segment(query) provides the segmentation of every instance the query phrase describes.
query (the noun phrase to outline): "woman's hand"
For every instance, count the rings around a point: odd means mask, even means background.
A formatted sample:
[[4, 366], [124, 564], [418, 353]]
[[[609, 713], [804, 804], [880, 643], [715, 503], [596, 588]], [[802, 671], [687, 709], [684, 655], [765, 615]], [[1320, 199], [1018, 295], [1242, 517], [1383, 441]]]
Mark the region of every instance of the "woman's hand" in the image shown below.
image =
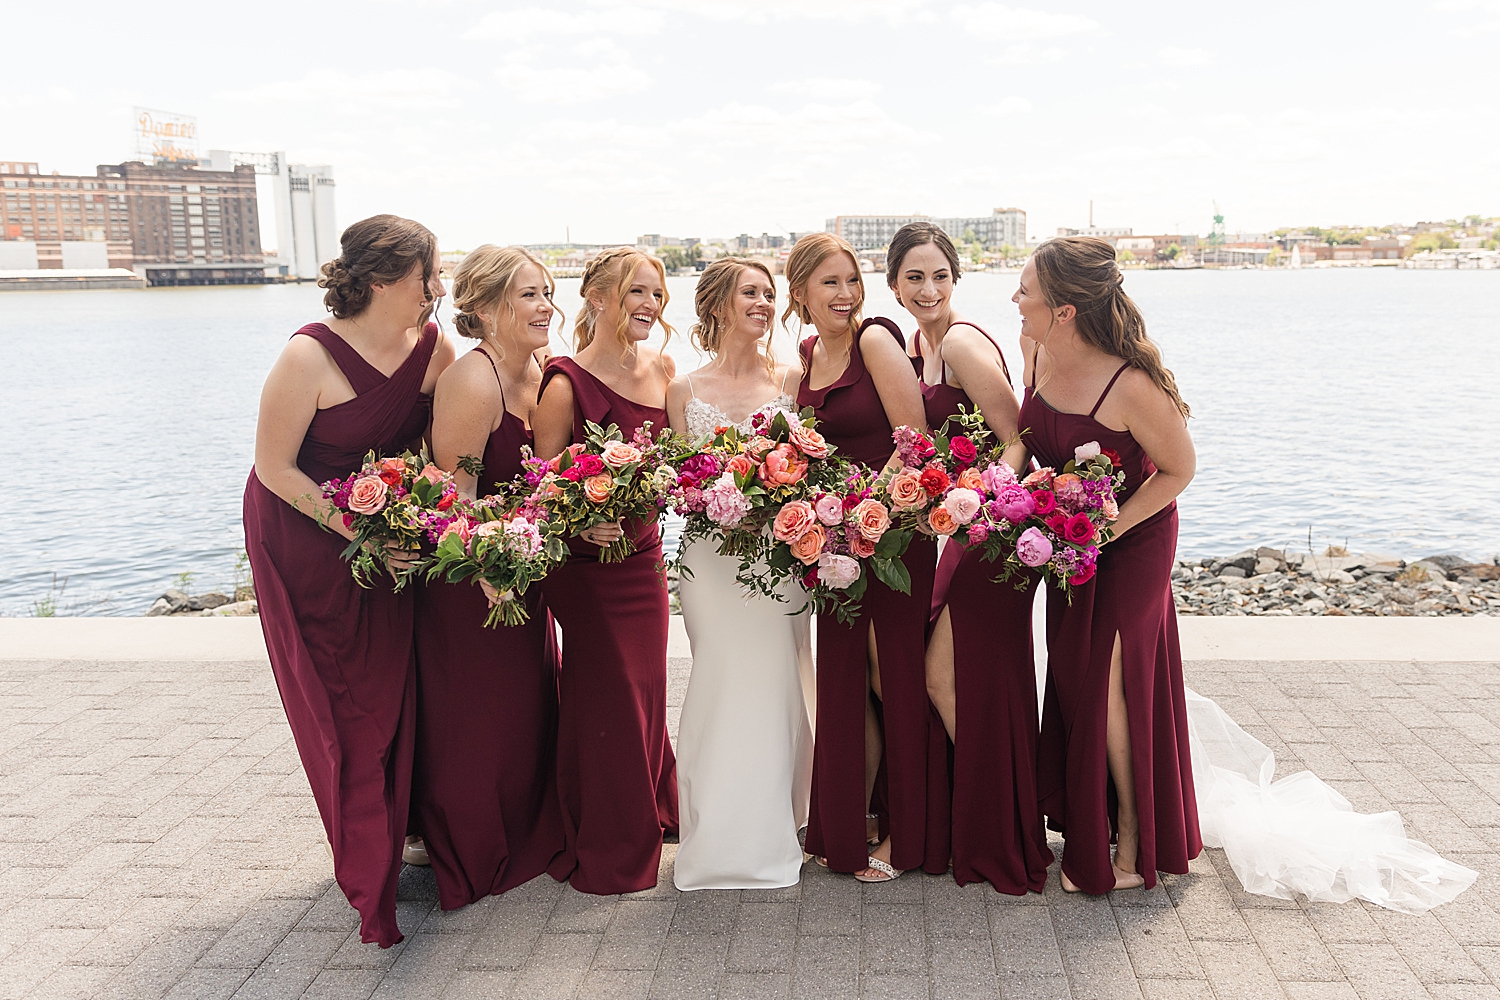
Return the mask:
[[413, 568], [421, 557], [420, 551], [403, 549], [395, 541], [386, 541], [383, 552], [376, 553], [382, 556], [388, 571], [394, 580], [399, 580], [399, 574]]
[[619, 522], [605, 522], [579, 532], [576, 536], [587, 542], [603, 547], [607, 547], [622, 538], [624, 534], [623, 528]]

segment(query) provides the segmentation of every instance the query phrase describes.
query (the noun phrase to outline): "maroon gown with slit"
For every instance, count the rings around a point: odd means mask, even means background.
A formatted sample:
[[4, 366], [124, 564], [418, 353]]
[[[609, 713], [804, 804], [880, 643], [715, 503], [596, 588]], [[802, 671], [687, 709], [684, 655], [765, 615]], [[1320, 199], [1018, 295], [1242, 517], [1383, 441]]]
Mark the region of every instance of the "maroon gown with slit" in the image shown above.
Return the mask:
[[[936, 561], [935, 542], [924, 536], [915, 536], [902, 559], [911, 577], [910, 594], [902, 594], [871, 578], [858, 617], [850, 624], [840, 624], [832, 613], [817, 616], [817, 718], [809, 821], [805, 850], [826, 858], [830, 870], [853, 873], [868, 868], [865, 783], [865, 710], [868, 686], [868, 630], [874, 623], [883, 697], [880, 706], [884, 737], [882, 833], [891, 837], [893, 868], [946, 872], [949, 854], [946, 761], [933, 760], [933, 715], [925, 683], [925, 639]], [[872, 378], [864, 364], [857, 334], [844, 372], [827, 387], [811, 389], [813, 336], [802, 341], [801, 352], [804, 372], [797, 396], [798, 407], [813, 407], [822, 435], [844, 455], [879, 472], [893, 453], [892, 429]], [[861, 326], [860, 335], [873, 324], [883, 327], [904, 347], [904, 338], [891, 320], [871, 319]]]
[[[1070, 880], [1085, 892], [1099, 894], [1114, 888], [1110, 848], [1118, 806], [1106, 756], [1109, 680], [1115, 635], [1120, 638], [1136, 803], [1140, 826], [1139, 871], [1148, 890], [1156, 884], [1158, 871], [1183, 874], [1202, 848], [1191, 769], [1182, 666], [1170, 579], [1175, 557], [1178, 519], [1175, 501], [1102, 548], [1095, 578], [1073, 589], [1071, 604], [1052, 590], [1048, 595], [1049, 666], [1044, 698], [1037, 787], [1047, 822], [1067, 838], [1061, 866]], [[1126, 365], [1121, 365], [1087, 416], [1053, 410], [1029, 384], [1020, 419], [1029, 449], [1045, 467], [1061, 468], [1079, 445], [1094, 442], [1119, 454], [1126, 477], [1120, 505], [1157, 469], [1129, 432], [1112, 430], [1094, 417]]]
[[[1031, 634], [1033, 579], [1018, 591], [1015, 579], [993, 582], [1001, 566], [950, 541], [943, 549], [933, 601], [935, 617], [945, 605], [949, 610], [953, 644], [957, 739], [952, 750], [952, 848], [954, 877], [960, 885], [986, 880], [998, 891], [1015, 895], [1042, 890], [1052, 858], [1036, 788], [1038, 729], [1036, 682]], [[975, 408], [966, 391], [946, 384], [946, 368], [935, 385], [925, 383], [922, 357], [912, 357], [923, 391], [927, 421], [935, 432], [962, 407]]]
[[[298, 751], [334, 853], [336, 880], [361, 918], [361, 941], [389, 947], [403, 940], [396, 921], [396, 888], [407, 824], [414, 737], [415, 688], [412, 589], [396, 593], [387, 577], [361, 588], [340, 556], [347, 542], [268, 490], [251, 469], [242, 506], [246, 543], [269, 658]], [[313, 337], [328, 351], [356, 394], [355, 398], [314, 413], [298, 455], [297, 466], [317, 484], [358, 471], [368, 450], [387, 456], [418, 446], [430, 418], [431, 399], [421, 389], [439, 331], [429, 323], [409, 357], [387, 378], [325, 324], [313, 322], [293, 334]]]
[[[474, 581], [450, 584], [438, 579], [418, 589], [416, 617], [417, 683], [416, 749], [412, 796], [413, 825], [425, 840], [443, 909], [453, 909], [521, 884], [544, 872], [563, 847], [562, 818], [556, 795], [557, 659], [551, 620], [539, 587], [532, 587], [525, 598], [530, 617], [524, 625], [484, 627], [489, 604]], [[507, 410], [484, 448], [480, 495], [522, 473], [521, 446], [532, 444], [532, 434], [521, 419]]]
[[[664, 833], [677, 833], [678, 811], [674, 753], [669, 741], [666, 718], [666, 663], [669, 608], [659, 527], [655, 519], [628, 522], [622, 527], [635, 541], [635, 551], [620, 563], [599, 563], [598, 547], [574, 537], [571, 558], [542, 581], [543, 594], [562, 631], [557, 768], [566, 847], [547, 869], [556, 879], [566, 879], [579, 891], [604, 895], [639, 891], [656, 886]], [[653, 436], [668, 425], [665, 408], [644, 405], [621, 396], [569, 358], [554, 357], [543, 372], [542, 389], [559, 374], [569, 380], [575, 400], [573, 442], [584, 441], [586, 419], [605, 427], [614, 422], [627, 438], [648, 420]]]

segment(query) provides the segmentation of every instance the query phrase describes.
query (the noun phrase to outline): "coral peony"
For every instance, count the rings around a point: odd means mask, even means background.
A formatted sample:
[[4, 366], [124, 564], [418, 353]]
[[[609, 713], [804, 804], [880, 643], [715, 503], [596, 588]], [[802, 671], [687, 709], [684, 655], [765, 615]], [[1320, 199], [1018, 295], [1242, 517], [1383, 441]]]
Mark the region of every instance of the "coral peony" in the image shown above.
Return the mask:
[[728, 462], [727, 468], [737, 476], [744, 476], [753, 473], [757, 466], [755, 461], [744, 453], [734, 455]]
[[1035, 503], [1030, 493], [1018, 484], [1013, 483], [1002, 487], [997, 492], [997, 497], [991, 509], [996, 511], [998, 515], [1013, 524], [1018, 524], [1035, 511]]
[[790, 433], [791, 442], [804, 454], [813, 458], [826, 458], [829, 453], [829, 448], [823, 436], [814, 429], [805, 427], [798, 423], [791, 426]]
[[818, 558], [817, 579], [823, 584], [833, 589], [842, 590], [846, 589], [859, 579], [861, 572], [860, 563], [855, 559], [847, 556], [832, 554], [824, 554]]
[[1068, 518], [1062, 532], [1062, 536], [1068, 541], [1080, 545], [1093, 541], [1096, 533], [1094, 525], [1087, 515], [1080, 513]]
[[1052, 513], [1057, 508], [1056, 497], [1050, 490], [1044, 489], [1032, 491], [1031, 496], [1035, 504], [1035, 514], [1044, 517]]
[[1032, 527], [1021, 533], [1016, 543], [1016, 554], [1023, 564], [1032, 567], [1043, 566], [1053, 555], [1053, 544], [1039, 528]]
[[971, 467], [962, 470], [956, 480], [956, 485], [962, 488], [979, 492], [985, 489], [983, 478], [982, 474], [975, 468]]
[[1101, 451], [1100, 444], [1096, 441], [1091, 441], [1076, 447], [1074, 457], [1076, 462], [1081, 464], [1100, 455]]
[[959, 525], [950, 512], [941, 504], [930, 509], [928, 516], [928, 526], [937, 534], [943, 536], [950, 536], [958, 529]]
[[805, 533], [789, 544], [791, 554], [805, 565], [809, 565], [817, 561], [826, 541], [826, 535], [822, 525], [814, 523]]
[[954, 459], [963, 465], [968, 466], [973, 465], [977, 459], [977, 449], [972, 440], [966, 436], [959, 435], [952, 438], [949, 443], [950, 451]]
[[585, 495], [589, 500], [595, 503], [601, 503], [608, 499], [614, 484], [613, 478], [606, 473], [590, 477], [583, 481], [583, 487]]
[[970, 523], [976, 515], [982, 504], [982, 498], [975, 490], [959, 487], [950, 491], [943, 501], [942, 505], [957, 523], [961, 525]]
[[818, 519], [826, 525], [833, 526], [841, 523], [844, 519], [844, 508], [841, 498], [833, 494], [824, 494], [818, 498], [814, 505]]
[[381, 476], [369, 475], [361, 477], [354, 482], [350, 490], [348, 509], [359, 514], [375, 514], [385, 507], [389, 486], [383, 478], [384, 471]]
[[889, 528], [891, 521], [889, 512], [885, 506], [873, 498], [865, 498], [851, 510], [851, 518], [861, 536], [871, 542], [878, 542]]
[[778, 444], [766, 455], [759, 468], [759, 477], [765, 483], [772, 486], [793, 484], [802, 480], [807, 475], [808, 461], [799, 455], [796, 449], [788, 444]]
[[936, 497], [948, 489], [951, 483], [949, 476], [942, 468], [935, 466], [930, 466], [923, 469], [919, 478], [919, 483], [929, 497]]
[[773, 536], [779, 541], [790, 542], [806, 533], [817, 521], [816, 512], [810, 503], [798, 500], [785, 504], [777, 514], [773, 522]]
[[639, 462], [642, 458], [642, 452], [637, 447], [623, 442], [611, 441], [604, 445], [600, 457], [605, 465], [617, 470], [633, 463]]

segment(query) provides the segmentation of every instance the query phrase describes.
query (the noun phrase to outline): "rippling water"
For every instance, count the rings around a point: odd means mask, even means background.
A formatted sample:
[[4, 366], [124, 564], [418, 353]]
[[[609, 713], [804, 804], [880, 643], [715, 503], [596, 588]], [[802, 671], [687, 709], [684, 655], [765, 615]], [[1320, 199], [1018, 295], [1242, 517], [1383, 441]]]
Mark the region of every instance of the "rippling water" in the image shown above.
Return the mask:
[[[1500, 528], [1493, 512], [1495, 435], [1500, 429], [1500, 273], [1321, 268], [1301, 271], [1133, 272], [1126, 280], [1193, 410], [1200, 471], [1181, 501], [1181, 551], [1187, 555], [1225, 554], [1256, 544], [1299, 547], [1335, 544], [1408, 556], [1453, 551], [1477, 558], [1500, 551]], [[54, 595], [60, 613], [139, 614], [181, 572], [192, 572], [195, 591], [229, 584], [243, 539], [239, 506], [252, 455], [258, 392], [266, 371], [292, 329], [323, 314], [318, 288], [305, 285], [4, 294], [0, 299], [0, 411], [13, 450], [0, 492], [0, 614], [29, 614], [35, 601]], [[1013, 372], [1021, 372], [1012, 275], [973, 274], [960, 282], [955, 305], [1001, 340]], [[694, 281], [671, 278], [668, 319], [681, 329], [669, 349], [689, 370], [698, 363], [686, 340]], [[912, 322], [877, 281], [866, 311]], [[563, 282], [558, 301], [571, 318], [578, 304], [576, 280]]]

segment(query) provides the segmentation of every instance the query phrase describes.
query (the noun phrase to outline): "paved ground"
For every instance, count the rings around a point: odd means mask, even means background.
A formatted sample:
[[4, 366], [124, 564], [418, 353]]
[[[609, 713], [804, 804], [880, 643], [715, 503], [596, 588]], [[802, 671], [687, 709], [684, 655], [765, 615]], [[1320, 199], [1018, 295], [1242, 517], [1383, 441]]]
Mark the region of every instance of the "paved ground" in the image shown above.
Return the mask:
[[[1358, 905], [1302, 905], [1246, 895], [1215, 851], [1153, 891], [1086, 899], [1063, 894], [1054, 875], [1045, 895], [1018, 899], [920, 874], [869, 888], [808, 865], [801, 886], [773, 892], [675, 892], [668, 847], [658, 888], [628, 897], [593, 898], [543, 879], [459, 912], [441, 913], [428, 872], [406, 869], [399, 910], [408, 941], [388, 952], [358, 943], [355, 917], [332, 881], [316, 814], [264, 662], [0, 660], [0, 998], [19, 997], [752, 997], [1073, 997], [1500, 998], [1500, 663], [1196, 661], [1188, 665], [1189, 681], [1277, 751], [1282, 773], [1309, 766], [1367, 811], [1399, 807], [1414, 835], [1483, 874], [1456, 903], [1417, 919]], [[673, 672], [679, 702], [683, 660]]]

